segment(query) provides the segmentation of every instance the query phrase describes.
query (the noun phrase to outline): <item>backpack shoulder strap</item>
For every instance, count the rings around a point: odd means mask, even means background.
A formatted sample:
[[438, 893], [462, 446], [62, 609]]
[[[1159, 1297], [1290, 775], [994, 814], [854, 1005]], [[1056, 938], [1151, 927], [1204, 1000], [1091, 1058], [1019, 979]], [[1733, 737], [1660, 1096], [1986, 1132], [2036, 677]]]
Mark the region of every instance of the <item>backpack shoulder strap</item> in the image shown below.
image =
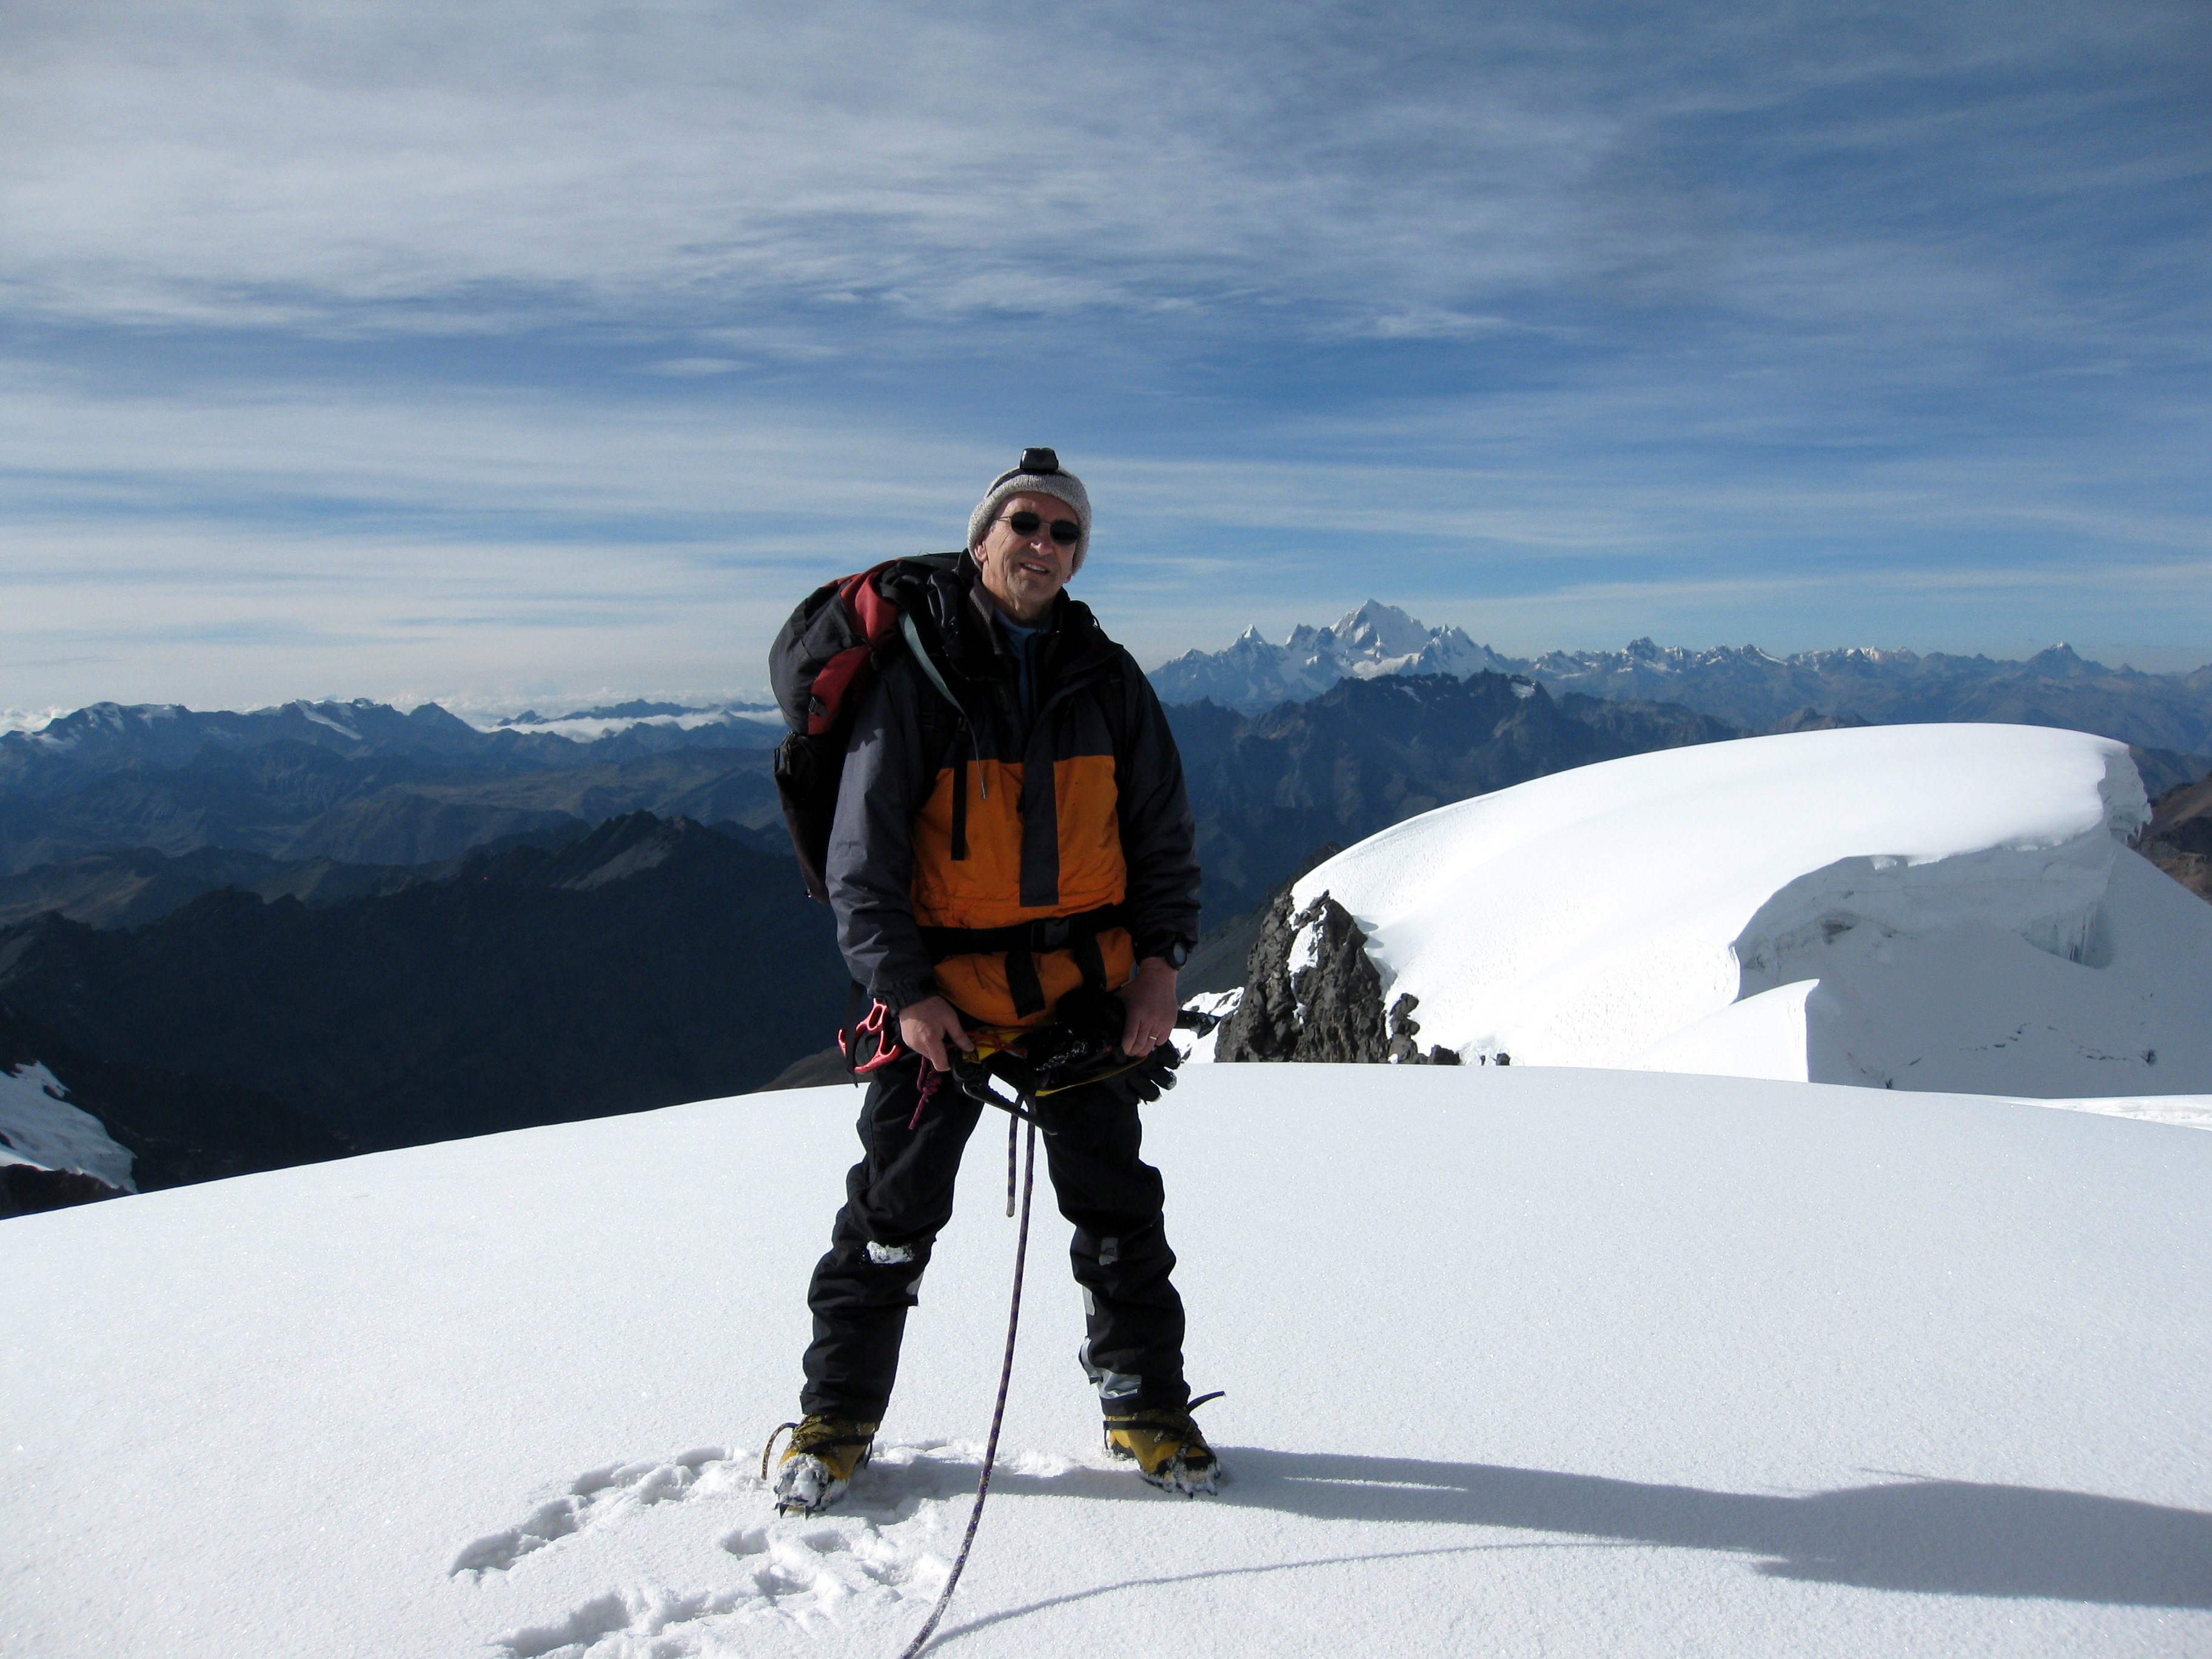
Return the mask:
[[910, 656], [928, 683], [963, 721], [968, 718], [966, 708], [949, 683], [945, 671], [922, 635], [921, 626], [912, 610], [902, 610], [898, 629]]
[[1129, 739], [1127, 703], [1127, 682], [1125, 671], [1126, 655], [1118, 651], [1106, 670], [1103, 680], [1104, 690], [1103, 704], [1116, 760], [1126, 755]]

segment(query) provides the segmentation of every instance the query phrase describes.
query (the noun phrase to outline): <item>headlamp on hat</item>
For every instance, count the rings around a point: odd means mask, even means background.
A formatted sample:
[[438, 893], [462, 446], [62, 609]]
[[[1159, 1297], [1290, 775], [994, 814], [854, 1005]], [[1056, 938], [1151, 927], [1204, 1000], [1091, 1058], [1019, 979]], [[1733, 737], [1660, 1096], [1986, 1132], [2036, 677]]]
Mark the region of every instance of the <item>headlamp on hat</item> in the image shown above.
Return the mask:
[[1020, 494], [1045, 495], [1066, 502], [1073, 511], [1081, 533], [1073, 546], [1073, 569], [1079, 571], [1087, 554], [1093, 517], [1086, 490], [1080, 479], [1060, 467], [1055, 449], [1038, 447], [1024, 449], [1018, 466], [997, 477], [970, 516], [967, 544], [971, 550], [982, 543], [1007, 500]]

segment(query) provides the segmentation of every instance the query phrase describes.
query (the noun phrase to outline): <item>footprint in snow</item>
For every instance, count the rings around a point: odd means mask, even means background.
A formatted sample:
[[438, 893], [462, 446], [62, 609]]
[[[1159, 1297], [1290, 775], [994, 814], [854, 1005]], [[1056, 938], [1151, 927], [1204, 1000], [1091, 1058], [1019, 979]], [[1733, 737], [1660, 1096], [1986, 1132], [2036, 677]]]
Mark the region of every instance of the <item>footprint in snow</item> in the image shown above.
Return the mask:
[[692, 1495], [707, 1471], [727, 1468], [727, 1451], [720, 1446], [694, 1449], [670, 1462], [611, 1465], [578, 1475], [563, 1496], [545, 1504], [517, 1525], [477, 1539], [457, 1553], [448, 1569], [449, 1577], [508, 1571], [523, 1557], [561, 1540], [605, 1524], [625, 1512]]
[[[677, 1591], [650, 1584], [609, 1589], [549, 1621], [510, 1630], [490, 1639], [505, 1659], [650, 1652], [658, 1659], [678, 1659], [707, 1650], [716, 1626], [768, 1620], [791, 1625], [842, 1619], [860, 1608], [933, 1600], [945, 1582], [975, 1480], [981, 1448], [963, 1443], [881, 1446], [837, 1508], [812, 1517], [779, 1517], [768, 1511], [769, 1488], [752, 1468], [715, 1448], [667, 1464], [639, 1464], [600, 1470], [580, 1478], [568, 1497], [544, 1506], [522, 1525], [476, 1541], [455, 1558], [454, 1574], [503, 1570], [522, 1555], [561, 1538], [604, 1527], [645, 1504], [677, 1498], [726, 1507], [740, 1522], [719, 1540], [738, 1569], [732, 1583], [709, 1589]], [[1018, 1454], [1000, 1457], [1000, 1470], [1048, 1481], [1085, 1467], [1063, 1458]]]

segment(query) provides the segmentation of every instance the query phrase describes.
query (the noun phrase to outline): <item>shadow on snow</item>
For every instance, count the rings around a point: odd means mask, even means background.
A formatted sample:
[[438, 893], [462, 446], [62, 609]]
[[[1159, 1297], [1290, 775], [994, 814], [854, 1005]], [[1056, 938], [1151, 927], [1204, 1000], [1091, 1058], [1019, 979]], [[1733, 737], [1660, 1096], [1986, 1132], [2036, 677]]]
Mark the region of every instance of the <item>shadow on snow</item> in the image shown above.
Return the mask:
[[[2212, 1514], [2074, 1492], [1916, 1478], [1803, 1495], [1739, 1493], [1486, 1465], [1224, 1447], [1231, 1480], [1214, 1503], [1330, 1520], [1455, 1525], [1568, 1535], [1576, 1540], [1718, 1551], [1756, 1558], [1756, 1571], [1769, 1577], [1890, 1591], [2212, 1609]], [[1078, 1468], [1051, 1476], [1002, 1471], [993, 1479], [994, 1493], [1163, 1501], [1124, 1474]], [[1366, 1559], [1454, 1553], [1480, 1547], [1530, 1547], [1529, 1540], [1241, 1567], [1136, 1582], [1159, 1584]], [[1107, 1585], [975, 1620], [945, 1632], [947, 1637], [1050, 1606], [1137, 1585]]]

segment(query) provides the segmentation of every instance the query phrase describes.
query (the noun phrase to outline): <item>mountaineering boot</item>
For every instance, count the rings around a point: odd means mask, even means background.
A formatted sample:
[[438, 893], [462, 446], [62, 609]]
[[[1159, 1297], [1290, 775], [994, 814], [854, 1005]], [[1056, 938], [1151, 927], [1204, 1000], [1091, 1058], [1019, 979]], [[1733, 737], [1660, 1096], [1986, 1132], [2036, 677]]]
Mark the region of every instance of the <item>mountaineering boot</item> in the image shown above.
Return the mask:
[[795, 1428], [778, 1467], [774, 1489], [777, 1512], [811, 1515], [828, 1506], [845, 1492], [855, 1471], [867, 1462], [873, 1437], [878, 1424], [810, 1413]]
[[1105, 1449], [1112, 1457], [1135, 1461], [1141, 1478], [1161, 1489], [1188, 1497], [1216, 1492], [1219, 1462], [1192, 1418], [1190, 1408], [1154, 1407], [1105, 1418]]

